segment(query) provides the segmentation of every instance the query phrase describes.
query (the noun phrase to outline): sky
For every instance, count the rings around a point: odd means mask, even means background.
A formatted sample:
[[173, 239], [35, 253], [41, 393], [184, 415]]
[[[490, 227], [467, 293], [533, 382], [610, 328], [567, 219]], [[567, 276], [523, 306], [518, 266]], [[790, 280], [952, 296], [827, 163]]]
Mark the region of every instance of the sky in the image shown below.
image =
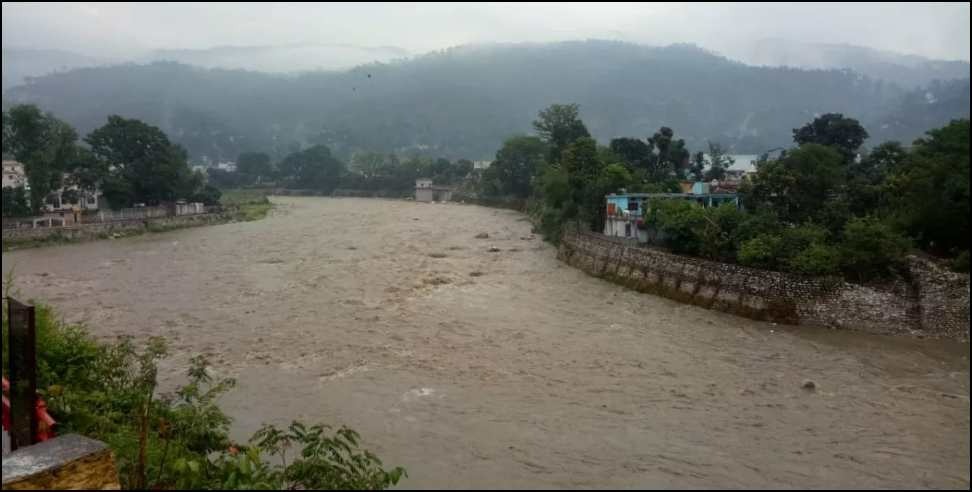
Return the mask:
[[462, 4], [434, 3], [339, 3], [296, 4], [280, 3], [136, 4], [114, 3], [2, 3], [2, 43], [4, 47], [61, 49], [98, 57], [121, 58], [134, 56], [156, 49], [202, 49], [220, 46], [247, 46], [338, 43], [365, 46], [393, 46], [417, 54], [462, 44], [485, 42], [535, 42], [596, 38], [655, 44], [690, 42], [730, 56], [743, 49], [750, 42], [767, 38], [784, 38], [795, 41], [852, 44], [933, 58], [970, 61], [970, 9], [968, 3], [881, 4], [877, 3], [757, 4], [653, 3], [542, 3], [520, 4], [494, 3]]

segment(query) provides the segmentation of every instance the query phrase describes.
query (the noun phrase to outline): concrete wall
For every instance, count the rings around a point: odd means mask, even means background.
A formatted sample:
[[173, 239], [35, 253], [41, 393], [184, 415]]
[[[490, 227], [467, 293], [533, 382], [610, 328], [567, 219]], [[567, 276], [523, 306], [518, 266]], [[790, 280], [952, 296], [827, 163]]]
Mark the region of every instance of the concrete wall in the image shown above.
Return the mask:
[[805, 277], [676, 255], [657, 250], [629, 245], [597, 234], [565, 231], [558, 254], [560, 259], [588, 273], [637, 290], [754, 319], [794, 324], [822, 326], [886, 334], [918, 334], [927, 336], [969, 339], [969, 276], [934, 268], [929, 263], [911, 259], [911, 282], [899, 281], [877, 286], [851, 284], [838, 278]]
[[32, 241], [59, 240], [73, 241], [103, 238], [105, 235], [138, 233], [148, 230], [155, 230], [188, 227], [228, 221], [231, 217], [227, 214], [214, 213], [172, 217], [163, 217], [140, 220], [119, 220], [110, 222], [78, 225], [71, 227], [59, 227], [4, 229], [1, 234], [4, 247]]
[[420, 202], [432, 202], [435, 198], [435, 193], [432, 189], [428, 188], [415, 188], [415, 201]]
[[34, 445], [22, 448], [3, 458], [3, 472], [2, 489], [7, 490], [60, 490], [69, 489], [92, 490], [115, 490], [120, 489], [116, 467], [111, 450], [103, 443], [77, 435], [69, 434]]

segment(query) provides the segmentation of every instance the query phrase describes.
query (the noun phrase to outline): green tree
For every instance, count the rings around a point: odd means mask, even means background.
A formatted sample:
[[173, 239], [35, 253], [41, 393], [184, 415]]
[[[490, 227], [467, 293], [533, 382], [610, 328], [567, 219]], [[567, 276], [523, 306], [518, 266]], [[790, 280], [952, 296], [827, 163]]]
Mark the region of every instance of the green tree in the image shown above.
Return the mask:
[[646, 142], [636, 138], [622, 137], [611, 140], [609, 147], [623, 162], [632, 171], [640, 169], [648, 169], [650, 163], [653, 159], [653, 148], [651, 142]]
[[571, 193], [571, 200], [565, 212], [568, 218], [577, 218], [597, 230], [597, 225], [603, 219], [599, 213], [604, 198], [596, 184], [604, 165], [598, 158], [596, 140], [586, 137], [577, 140], [568, 146], [562, 154], [561, 164], [568, 176], [568, 182]]
[[841, 113], [827, 113], [816, 118], [811, 122], [798, 129], [793, 129], [793, 139], [798, 145], [811, 144], [825, 145], [836, 149], [841, 154], [844, 163], [848, 164], [854, 161], [858, 149], [868, 137], [868, 133], [856, 119], [846, 118]]
[[799, 224], [807, 220], [820, 217], [825, 209], [825, 203], [840, 190], [845, 181], [845, 173], [840, 154], [832, 148], [816, 144], [806, 144], [790, 152], [780, 159], [767, 161], [759, 167], [759, 172], [743, 185], [740, 191], [747, 208], [753, 210], [767, 210], [773, 213], [783, 221], [792, 224]]
[[700, 254], [705, 257], [718, 260], [735, 261], [741, 239], [739, 235], [741, 226], [746, 219], [746, 214], [738, 209], [735, 204], [725, 203], [715, 207], [705, 208], [703, 216], [705, 220], [698, 234], [701, 241]]
[[497, 153], [494, 161], [488, 169], [488, 174], [498, 180], [500, 193], [523, 198], [529, 196], [531, 189], [531, 181], [533, 177], [542, 167], [549, 148], [540, 138], [529, 136], [519, 136], [508, 139]]
[[696, 181], [703, 180], [705, 173], [705, 158], [703, 152], [698, 152], [693, 155], [692, 165], [689, 171], [691, 179]]
[[93, 153], [109, 170], [104, 186], [104, 194], [112, 206], [127, 206], [141, 202], [152, 204], [190, 198], [202, 184], [192, 173], [187, 163], [187, 155], [184, 149], [170, 142], [167, 136], [158, 128], [134, 119], [128, 119], [112, 114], [106, 124], [90, 133], [85, 140], [90, 146]]
[[924, 248], [941, 255], [953, 255], [969, 250], [970, 232], [969, 205], [970, 201], [969, 186], [969, 119], [954, 120], [947, 126], [929, 131], [927, 137], [916, 140], [911, 152], [900, 164], [888, 180], [886, 188], [895, 220]]
[[303, 188], [311, 188], [329, 192], [336, 188], [346, 172], [346, 168], [343, 162], [334, 157], [326, 146], [316, 145], [307, 149], [289, 155], [280, 163], [280, 172], [290, 179], [292, 186]]
[[385, 155], [377, 152], [358, 152], [353, 155], [350, 162], [350, 169], [360, 174], [366, 178], [369, 178], [381, 175], [387, 170], [385, 165], [386, 161]]
[[708, 142], [710, 166], [703, 176], [704, 181], [721, 180], [725, 179], [726, 170], [734, 164], [734, 160], [719, 143]]
[[898, 142], [886, 142], [874, 148], [858, 162], [852, 163], [847, 169], [847, 184], [848, 206], [853, 214], [861, 216], [881, 210], [886, 209], [889, 204], [885, 192], [886, 179], [892, 173], [898, 170], [908, 155], [908, 151]]
[[247, 152], [239, 155], [237, 159], [237, 172], [248, 177], [251, 182], [258, 182], [265, 178], [270, 177], [273, 173], [273, 169], [269, 155], [261, 152]]
[[668, 127], [661, 127], [653, 136], [648, 139], [655, 151], [648, 163], [649, 167], [649, 173], [653, 181], [660, 181], [673, 176], [679, 179], [684, 178], [686, 169], [688, 167], [690, 154], [686, 147], [683, 139], [675, 139], [673, 130]]
[[701, 232], [706, 227], [706, 215], [704, 209], [696, 203], [682, 200], [662, 199], [656, 199], [651, 202], [647, 224], [651, 227], [655, 227], [664, 237], [665, 243], [674, 253], [693, 255], [697, 255], [702, 251], [703, 243]]
[[18, 187], [2, 187], [2, 213], [4, 217], [21, 217], [30, 215], [31, 211], [28, 201], [26, 192], [23, 186]]
[[873, 217], [852, 218], [844, 227], [840, 245], [841, 267], [847, 275], [860, 281], [887, 275], [894, 267], [901, 264], [910, 247], [910, 241], [892, 228], [894, 227]]
[[474, 163], [467, 159], [459, 159], [453, 163], [452, 172], [452, 181], [454, 182], [465, 178], [471, 174], [474, 170]]
[[559, 160], [564, 150], [572, 143], [579, 139], [591, 137], [585, 125], [579, 118], [579, 106], [575, 104], [554, 104], [543, 110], [539, 114], [533, 125], [539, 136], [550, 145], [550, 160], [554, 162]]
[[35, 213], [40, 210], [50, 192], [61, 187], [64, 173], [77, 153], [77, 133], [69, 125], [49, 114], [42, 113], [35, 105], [19, 105], [11, 108], [5, 117], [5, 151], [9, 152], [20, 162], [24, 164], [24, 170], [30, 186], [30, 205]]

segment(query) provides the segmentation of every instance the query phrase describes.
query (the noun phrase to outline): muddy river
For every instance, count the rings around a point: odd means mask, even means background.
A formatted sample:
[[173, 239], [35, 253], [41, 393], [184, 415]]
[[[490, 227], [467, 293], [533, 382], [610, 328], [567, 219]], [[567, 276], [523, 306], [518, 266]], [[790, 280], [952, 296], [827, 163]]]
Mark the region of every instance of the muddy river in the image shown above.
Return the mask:
[[[757, 322], [629, 291], [558, 263], [554, 248], [530, 234], [530, 224], [516, 212], [474, 206], [360, 199], [276, 198], [278, 206], [268, 219], [106, 241], [3, 253], [4, 274], [12, 268], [22, 294], [49, 302], [71, 321], [84, 321], [100, 337], [166, 335], [176, 352], [164, 371], [172, 385], [193, 353], [211, 353], [218, 373], [239, 378], [239, 386], [224, 401], [239, 438], [265, 422], [287, 423], [291, 418], [350, 425], [387, 464], [408, 467], [407, 488], [851, 487], [970, 487], [969, 344], [779, 326]], [[815, 392], [802, 389], [805, 379], [816, 383]]]

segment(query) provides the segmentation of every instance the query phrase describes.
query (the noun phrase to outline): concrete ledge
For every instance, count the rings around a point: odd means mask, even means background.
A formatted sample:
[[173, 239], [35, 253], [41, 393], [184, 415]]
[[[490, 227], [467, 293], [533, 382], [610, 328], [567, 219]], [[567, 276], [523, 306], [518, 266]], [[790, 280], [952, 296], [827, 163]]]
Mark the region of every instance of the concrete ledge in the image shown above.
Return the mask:
[[34, 445], [22, 448], [4, 457], [2, 465], [2, 489], [7, 490], [74, 489], [116, 490], [120, 489], [113, 457], [110, 449], [104, 443], [74, 434], [68, 434]]

